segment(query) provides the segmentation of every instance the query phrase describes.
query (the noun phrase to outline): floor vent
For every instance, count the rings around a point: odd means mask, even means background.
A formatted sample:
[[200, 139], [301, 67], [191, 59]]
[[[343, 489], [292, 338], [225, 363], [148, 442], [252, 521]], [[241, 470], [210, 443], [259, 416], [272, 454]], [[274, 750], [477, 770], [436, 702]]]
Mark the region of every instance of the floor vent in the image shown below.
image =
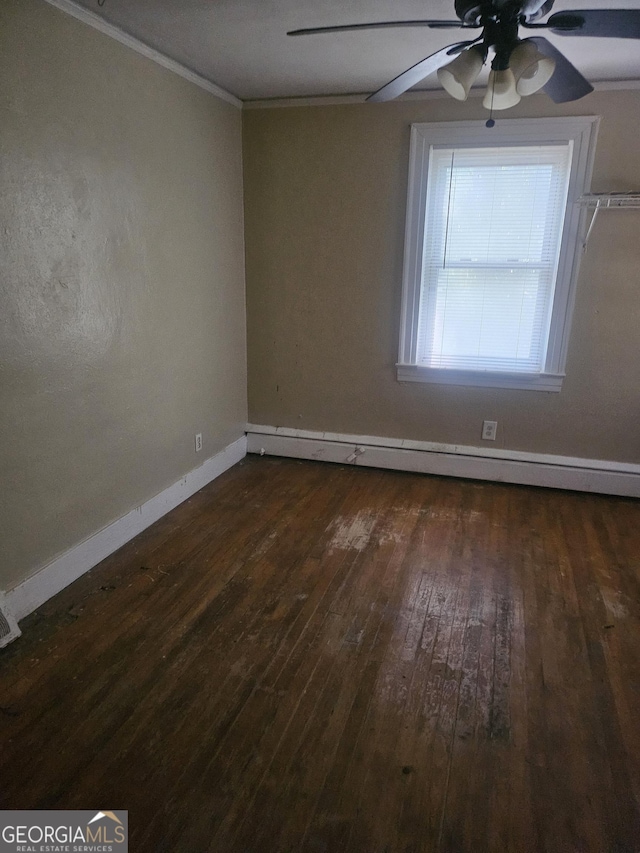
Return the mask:
[[0, 595], [0, 648], [5, 646], [21, 635], [21, 632], [16, 621], [11, 614], [7, 611], [4, 596]]

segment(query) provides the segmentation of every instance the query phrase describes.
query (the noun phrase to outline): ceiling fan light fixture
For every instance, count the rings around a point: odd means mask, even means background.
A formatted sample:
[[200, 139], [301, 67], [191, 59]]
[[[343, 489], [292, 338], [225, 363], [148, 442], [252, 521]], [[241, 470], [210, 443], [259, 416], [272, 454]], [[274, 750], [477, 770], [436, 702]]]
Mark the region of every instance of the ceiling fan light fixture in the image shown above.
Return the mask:
[[546, 56], [539, 51], [535, 43], [526, 40], [519, 43], [511, 53], [509, 64], [515, 78], [517, 92], [522, 96], [531, 95], [543, 88], [554, 73], [556, 64], [554, 59]]
[[485, 108], [493, 111], [507, 109], [516, 105], [521, 99], [521, 95], [517, 92], [515, 78], [511, 68], [499, 70], [491, 70], [487, 88], [483, 101], [483, 105]]
[[473, 46], [460, 53], [452, 62], [438, 70], [437, 74], [439, 82], [448, 94], [458, 100], [463, 101], [467, 99], [471, 87], [477, 78], [484, 63], [484, 54], [482, 48]]

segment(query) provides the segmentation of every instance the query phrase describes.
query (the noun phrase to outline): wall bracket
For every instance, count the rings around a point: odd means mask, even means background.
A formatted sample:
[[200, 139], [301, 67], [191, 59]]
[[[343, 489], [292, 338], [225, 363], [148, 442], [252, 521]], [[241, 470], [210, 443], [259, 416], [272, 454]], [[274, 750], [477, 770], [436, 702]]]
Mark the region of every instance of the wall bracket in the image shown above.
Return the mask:
[[587, 243], [595, 223], [598, 214], [600, 210], [613, 208], [620, 209], [640, 209], [640, 192], [632, 191], [631, 192], [613, 193], [594, 193], [584, 194], [577, 200], [576, 204], [593, 210], [593, 212], [590, 223], [583, 241], [583, 251], [586, 250]]

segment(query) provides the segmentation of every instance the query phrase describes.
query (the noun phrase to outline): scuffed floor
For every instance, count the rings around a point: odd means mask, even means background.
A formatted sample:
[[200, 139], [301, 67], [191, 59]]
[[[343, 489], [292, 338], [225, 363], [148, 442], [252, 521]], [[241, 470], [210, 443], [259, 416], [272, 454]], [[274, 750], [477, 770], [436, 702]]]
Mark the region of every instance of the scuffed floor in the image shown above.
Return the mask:
[[395, 853], [410, 851], [547, 851], [640, 851], [640, 504], [631, 500], [280, 459], [251, 458], [236, 466], [23, 622], [24, 637], [0, 653], [0, 736], [3, 808], [128, 808], [132, 852], [243, 853], [281, 851]]

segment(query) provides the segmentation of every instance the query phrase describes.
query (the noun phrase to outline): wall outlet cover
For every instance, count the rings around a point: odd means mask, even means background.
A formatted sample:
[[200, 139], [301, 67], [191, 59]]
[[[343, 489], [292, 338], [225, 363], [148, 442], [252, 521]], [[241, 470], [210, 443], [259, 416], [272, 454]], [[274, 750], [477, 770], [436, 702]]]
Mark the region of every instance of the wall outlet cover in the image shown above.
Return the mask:
[[482, 437], [483, 440], [491, 440], [495, 441], [497, 433], [497, 421], [483, 420]]

